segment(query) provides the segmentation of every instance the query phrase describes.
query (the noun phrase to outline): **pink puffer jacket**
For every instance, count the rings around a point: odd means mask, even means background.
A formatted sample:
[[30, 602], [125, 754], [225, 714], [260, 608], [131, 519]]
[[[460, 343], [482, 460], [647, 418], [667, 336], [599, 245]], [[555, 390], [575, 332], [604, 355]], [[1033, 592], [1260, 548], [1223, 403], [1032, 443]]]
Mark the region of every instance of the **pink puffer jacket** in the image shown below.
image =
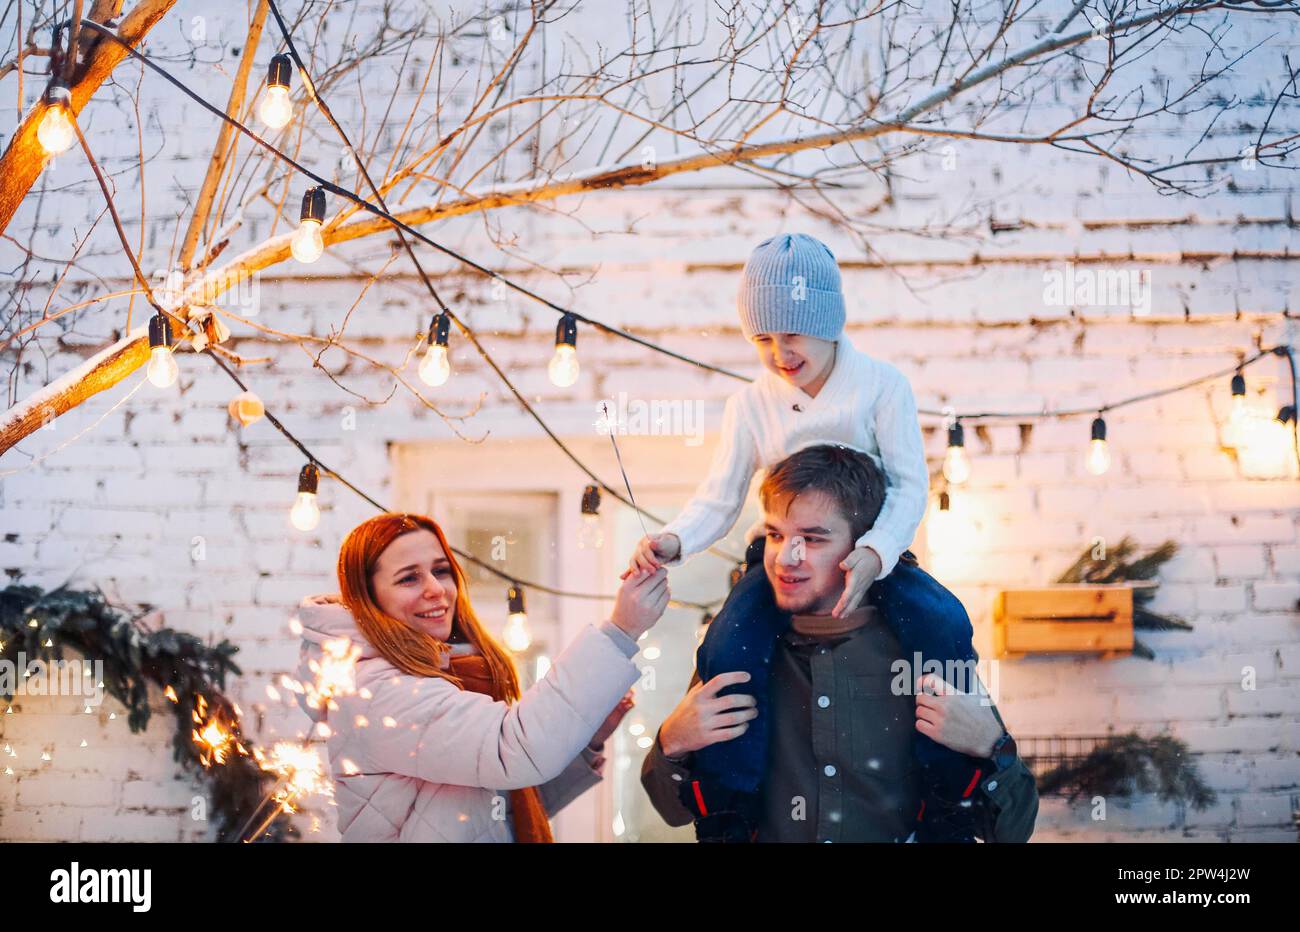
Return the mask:
[[[440, 679], [406, 675], [386, 661], [362, 637], [351, 614], [334, 594], [307, 597], [297, 612], [304, 638], [299, 678], [306, 684], [314, 681], [307, 661], [320, 658], [324, 641], [346, 637], [362, 650], [355, 666], [355, 693], [335, 698], [339, 708], [328, 711], [328, 751], [343, 842], [513, 841], [507, 790], [540, 785], [543, 803], [552, 816], [601, 778], [586, 747], [598, 727], [638, 677], [635, 642], [608, 623], [585, 628], [554, 662], [546, 676], [511, 706]], [[316, 722], [322, 719], [321, 710], [311, 708], [299, 697], [304, 709]]]

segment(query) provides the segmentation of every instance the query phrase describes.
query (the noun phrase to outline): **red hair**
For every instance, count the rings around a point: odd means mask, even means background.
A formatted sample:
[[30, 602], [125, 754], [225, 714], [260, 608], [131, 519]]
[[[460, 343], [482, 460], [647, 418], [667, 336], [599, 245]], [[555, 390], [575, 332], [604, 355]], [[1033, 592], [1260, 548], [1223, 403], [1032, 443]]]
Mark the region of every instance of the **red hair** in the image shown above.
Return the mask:
[[440, 526], [432, 519], [421, 515], [385, 513], [363, 522], [348, 534], [340, 549], [337, 572], [343, 604], [351, 611], [363, 636], [385, 659], [408, 675], [444, 678], [461, 685], [444, 665], [449, 648], [447, 644], [387, 614], [380, 608], [374, 595], [372, 576], [380, 556], [399, 536], [425, 529], [436, 536], [450, 565], [457, 589], [453, 625], [463, 638], [474, 646], [485, 660], [498, 695], [509, 701], [517, 700], [520, 693], [517, 673], [509, 655], [481, 625], [470, 602], [467, 579]]

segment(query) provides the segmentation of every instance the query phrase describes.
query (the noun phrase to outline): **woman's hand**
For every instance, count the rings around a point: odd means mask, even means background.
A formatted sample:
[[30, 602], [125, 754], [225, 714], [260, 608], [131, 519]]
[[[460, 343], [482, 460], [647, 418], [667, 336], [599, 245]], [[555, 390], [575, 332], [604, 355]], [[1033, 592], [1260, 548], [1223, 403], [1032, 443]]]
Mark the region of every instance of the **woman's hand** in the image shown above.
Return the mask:
[[831, 613], [833, 617], [839, 618], [856, 609], [861, 603], [869, 587], [879, 575], [882, 568], [881, 559], [874, 549], [864, 546], [858, 546], [839, 565], [841, 569], [846, 571], [845, 587], [842, 595]]
[[681, 547], [679, 539], [674, 533], [645, 536], [640, 540], [629, 562], [628, 568], [619, 578], [626, 579], [635, 572], [652, 572], [662, 568], [664, 561], [673, 560], [680, 554]]
[[667, 570], [661, 569], [650, 573], [637, 573], [625, 579], [618, 591], [610, 621], [634, 640], [638, 639], [656, 623], [666, 609], [670, 595], [667, 579]]
[[659, 734], [660, 747], [666, 756], [676, 758], [719, 742], [734, 738], [747, 731], [748, 721], [758, 716], [754, 695], [738, 693], [719, 698], [718, 692], [727, 686], [747, 682], [751, 675], [743, 670], [716, 675], [706, 683], [702, 682], [695, 685], [663, 722]]
[[614, 733], [625, 716], [635, 705], [634, 691], [629, 690], [619, 701], [595, 733], [589, 743], [588, 748], [594, 752], [602, 751], [605, 742]]

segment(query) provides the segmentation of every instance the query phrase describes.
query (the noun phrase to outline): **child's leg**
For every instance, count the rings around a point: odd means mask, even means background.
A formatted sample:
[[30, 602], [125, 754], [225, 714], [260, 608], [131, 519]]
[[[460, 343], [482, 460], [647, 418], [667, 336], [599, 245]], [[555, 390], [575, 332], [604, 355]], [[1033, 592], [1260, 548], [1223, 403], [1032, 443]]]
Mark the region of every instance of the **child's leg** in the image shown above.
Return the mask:
[[[902, 657], [911, 667], [911, 688], [915, 687], [916, 678], [933, 669], [936, 661], [943, 676], [959, 689], [968, 692], [975, 688], [974, 667], [977, 656], [972, 643], [973, 630], [967, 612], [955, 595], [917, 565], [913, 558], [901, 560], [889, 576], [874, 583], [868, 593], [868, 601], [877, 607], [899, 641]], [[921, 769], [922, 783], [928, 806], [938, 808], [935, 797], [944, 802], [957, 803], [973, 794], [973, 784], [981, 762], [937, 743], [919, 732], [913, 732], [913, 752]], [[967, 830], [974, 824], [974, 813], [971, 809]]]
[[706, 682], [718, 674], [743, 670], [750, 674], [750, 681], [723, 689], [721, 694], [744, 693], [756, 696], [758, 714], [743, 734], [700, 750], [694, 754], [693, 769], [733, 790], [752, 793], [758, 789], [766, 764], [769, 713], [768, 688], [770, 664], [777, 638], [788, 622], [785, 615], [777, 610], [772, 590], [762, 565], [763, 541], [761, 537], [752, 544], [747, 555], [748, 570], [731, 591], [721, 610], [710, 624], [697, 654], [697, 670], [702, 681]]

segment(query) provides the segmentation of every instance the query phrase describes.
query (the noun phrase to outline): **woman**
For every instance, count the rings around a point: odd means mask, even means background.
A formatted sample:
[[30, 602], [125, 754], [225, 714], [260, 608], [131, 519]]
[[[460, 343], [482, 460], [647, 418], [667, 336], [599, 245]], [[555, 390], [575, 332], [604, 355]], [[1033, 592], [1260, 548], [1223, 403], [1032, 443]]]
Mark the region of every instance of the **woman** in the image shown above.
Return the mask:
[[[552, 841], [547, 819], [599, 780], [599, 750], [632, 703], [627, 694], [640, 673], [632, 661], [637, 639], [659, 619], [668, 601], [666, 570], [627, 579], [620, 588], [610, 620], [583, 630], [553, 664], [546, 677], [522, 694], [509, 656], [481, 625], [470, 603], [466, 578], [437, 522], [419, 515], [383, 514], [358, 525], [343, 542], [338, 561], [339, 594], [304, 598], [299, 614], [304, 640], [300, 677], [308, 691], [302, 703], [310, 716], [329, 725], [328, 748], [343, 841]], [[356, 653], [353, 688], [329, 698], [316, 695], [323, 663], [339, 653], [344, 638]]]

